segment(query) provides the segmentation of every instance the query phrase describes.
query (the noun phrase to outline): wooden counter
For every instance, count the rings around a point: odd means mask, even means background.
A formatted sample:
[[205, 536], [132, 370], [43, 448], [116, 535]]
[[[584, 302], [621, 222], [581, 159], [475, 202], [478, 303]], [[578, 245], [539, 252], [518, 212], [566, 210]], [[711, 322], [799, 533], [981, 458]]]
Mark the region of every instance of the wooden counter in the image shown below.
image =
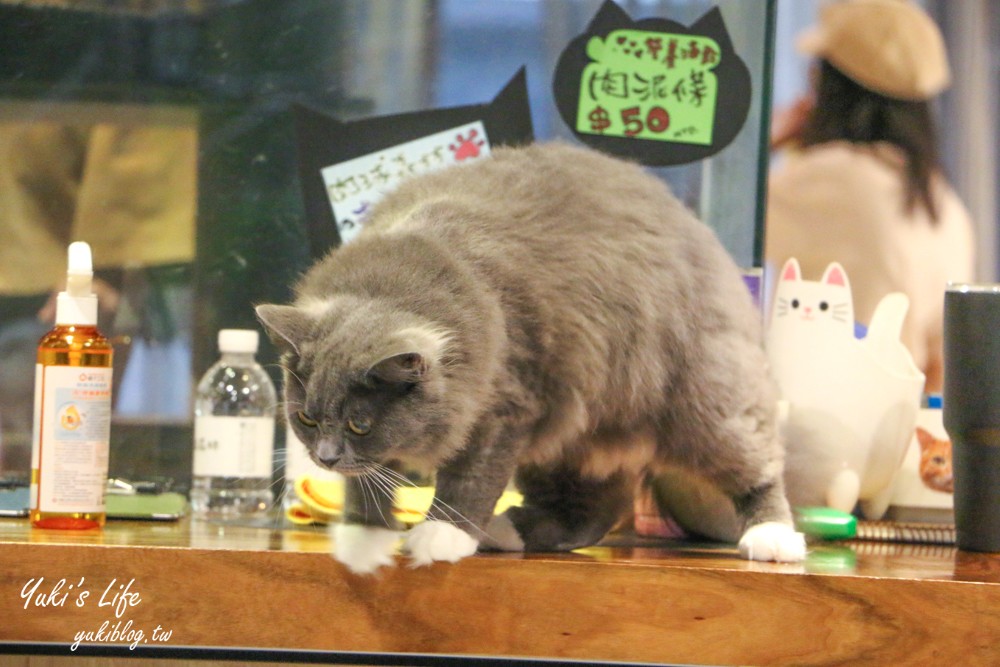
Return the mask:
[[[316, 660], [345, 661], [352, 656], [330, 652], [375, 652], [709, 664], [963, 664], [1000, 664], [1000, 555], [969, 554], [944, 547], [859, 542], [813, 546], [805, 565], [749, 563], [724, 546], [648, 541], [619, 535], [599, 546], [564, 555], [489, 554], [421, 569], [398, 567], [371, 577], [354, 577], [327, 555], [329, 545], [325, 530], [234, 527], [189, 520], [172, 523], [111, 522], [104, 530], [78, 533], [32, 530], [24, 520], [0, 519], [0, 652], [39, 651], [68, 656], [79, 632], [118, 629], [133, 633], [114, 643], [105, 637], [90, 649], [156, 657], [200, 647], [246, 648], [317, 651]], [[120, 646], [136, 639], [143, 632], [135, 653]], [[33, 597], [22, 597], [41, 578]]]

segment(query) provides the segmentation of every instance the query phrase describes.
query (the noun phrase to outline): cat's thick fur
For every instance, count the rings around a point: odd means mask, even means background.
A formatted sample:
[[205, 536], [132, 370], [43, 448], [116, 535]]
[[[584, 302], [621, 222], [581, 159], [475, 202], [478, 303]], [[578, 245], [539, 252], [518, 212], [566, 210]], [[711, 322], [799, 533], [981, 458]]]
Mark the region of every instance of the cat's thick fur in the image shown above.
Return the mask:
[[[496, 151], [489, 159], [410, 179], [377, 205], [363, 234], [316, 264], [298, 284], [293, 306], [259, 305], [257, 314], [284, 352], [287, 417], [316, 462], [348, 474], [346, 523], [373, 526], [372, 557], [343, 557], [357, 571], [371, 571], [385, 562], [385, 527], [394, 470], [406, 465], [436, 472], [436, 498], [428, 520], [407, 534], [407, 546], [415, 561], [455, 560], [481, 547], [534, 550], [566, 550], [598, 542], [630, 508], [637, 479], [658, 467], [681, 469], [712, 483], [737, 505], [745, 557], [794, 561], [804, 557], [802, 537], [793, 531], [782, 484], [783, 453], [776, 431], [776, 397], [761, 344], [761, 322], [736, 267], [711, 230], [697, 220], [661, 183], [638, 166], [594, 152], [557, 143]], [[513, 477], [526, 502], [493, 519], [493, 505]]]

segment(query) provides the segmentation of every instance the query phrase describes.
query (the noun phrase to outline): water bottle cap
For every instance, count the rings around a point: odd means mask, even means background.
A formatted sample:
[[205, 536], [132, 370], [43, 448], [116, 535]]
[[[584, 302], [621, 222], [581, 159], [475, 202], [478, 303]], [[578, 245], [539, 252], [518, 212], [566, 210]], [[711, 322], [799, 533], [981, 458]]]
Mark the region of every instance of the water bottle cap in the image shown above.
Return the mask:
[[255, 330], [229, 329], [224, 329], [219, 331], [218, 336], [218, 345], [220, 352], [245, 353], [257, 353], [259, 342], [259, 333]]

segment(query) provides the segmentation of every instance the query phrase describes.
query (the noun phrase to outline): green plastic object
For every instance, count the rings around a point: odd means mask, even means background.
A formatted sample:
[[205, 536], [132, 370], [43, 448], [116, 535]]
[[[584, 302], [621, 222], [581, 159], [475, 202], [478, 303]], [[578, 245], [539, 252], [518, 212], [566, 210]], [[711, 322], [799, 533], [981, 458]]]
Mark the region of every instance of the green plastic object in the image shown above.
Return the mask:
[[130, 494], [124, 495], [110, 494], [106, 495], [106, 513], [108, 519], [121, 519], [167, 521], [179, 520], [186, 513], [188, 504], [186, 496], [175, 492], [166, 492], [158, 494]]
[[827, 507], [806, 507], [796, 509], [794, 513], [796, 529], [809, 537], [831, 540], [850, 539], [857, 535], [857, 519], [852, 514]]

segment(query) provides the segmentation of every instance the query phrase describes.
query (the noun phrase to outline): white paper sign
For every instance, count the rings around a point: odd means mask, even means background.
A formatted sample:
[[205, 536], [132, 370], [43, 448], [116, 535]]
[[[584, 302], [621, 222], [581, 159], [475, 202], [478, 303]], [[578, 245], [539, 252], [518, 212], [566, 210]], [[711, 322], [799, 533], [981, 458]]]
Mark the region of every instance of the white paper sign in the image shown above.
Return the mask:
[[490, 145], [482, 121], [476, 121], [328, 167], [321, 170], [342, 242], [347, 244], [359, 233], [372, 206], [388, 192], [410, 176], [485, 157], [490, 154]]

